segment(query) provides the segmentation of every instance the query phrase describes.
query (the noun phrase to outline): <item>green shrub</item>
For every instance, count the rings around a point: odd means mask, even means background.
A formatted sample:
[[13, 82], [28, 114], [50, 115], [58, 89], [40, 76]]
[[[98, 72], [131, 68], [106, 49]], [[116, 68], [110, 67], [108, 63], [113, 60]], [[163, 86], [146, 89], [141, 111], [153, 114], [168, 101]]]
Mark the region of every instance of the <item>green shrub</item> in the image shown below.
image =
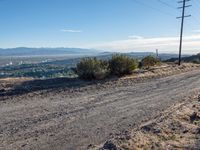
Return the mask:
[[120, 76], [132, 73], [132, 71], [136, 69], [137, 67], [137, 62], [136, 60], [125, 55], [113, 55], [110, 61], [109, 62], [109, 67], [112, 74], [115, 75]]
[[154, 66], [160, 63], [160, 62], [161, 61], [156, 58], [152, 56], [148, 56], [144, 58], [143, 58], [141, 62], [140, 67], [147, 68], [151, 68], [149, 67]]
[[88, 80], [97, 79], [102, 79], [106, 77], [109, 73], [108, 63], [107, 62], [102, 60], [98, 60], [97, 58], [84, 58], [77, 64], [76, 71], [76, 72], [80, 78]]
[[192, 60], [192, 63], [199, 64], [200, 64], [200, 60], [194, 59], [196, 60]]

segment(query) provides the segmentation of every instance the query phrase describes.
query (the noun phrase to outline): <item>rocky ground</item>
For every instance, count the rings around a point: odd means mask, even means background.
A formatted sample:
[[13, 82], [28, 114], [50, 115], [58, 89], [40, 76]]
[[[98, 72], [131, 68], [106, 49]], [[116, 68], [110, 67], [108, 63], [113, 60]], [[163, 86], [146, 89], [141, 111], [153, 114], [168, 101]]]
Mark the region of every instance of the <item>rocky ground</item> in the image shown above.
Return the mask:
[[[185, 64], [181, 66], [171, 65], [166, 65], [148, 70], [137, 70], [131, 75], [119, 79], [113, 78], [103, 81], [96, 82], [96, 81], [89, 82], [76, 79], [68, 79], [64, 78], [56, 79], [37, 80], [22, 78], [24, 79], [8, 79], [0, 80], [1, 89], [0, 94], [0, 149], [4, 150], [23, 149], [66, 150], [86, 149], [102, 143], [107, 140], [121, 135], [121, 133], [128, 134], [133, 128], [137, 128], [140, 124], [159, 116], [161, 112], [175, 104], [184, 102], [182, 100], [200, 90], [200, 69], [199, 65], [191, 64]], [[147, 134], [155, 131], [144, 127], [143, 129]], [[196, 103], [195, 109], [199, 107]], [[138, 139], [140, 134], [138, 133]], [[195, 117], [199, 114], [194, 115]]]

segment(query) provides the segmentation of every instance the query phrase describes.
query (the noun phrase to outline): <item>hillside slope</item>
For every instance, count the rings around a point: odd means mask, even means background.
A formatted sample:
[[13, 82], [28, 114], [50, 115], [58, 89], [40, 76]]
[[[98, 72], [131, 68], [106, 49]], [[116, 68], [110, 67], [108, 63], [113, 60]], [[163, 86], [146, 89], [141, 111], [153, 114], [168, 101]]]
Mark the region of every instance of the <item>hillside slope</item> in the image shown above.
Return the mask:
[[[199, 54], [186, 57], [183, 57], [182, 60], [184, 62], [191, 62], [200, 63], [200, 52]], [[174, 62], [178, 61], [178, 58], [170, 58], [172, 59], [168, 59], [167, 62]]]
[[[153, 119], [170, 106], [180, 101], [184, 98], [200, 90], [200, 72], [199, 68], [193, 69], [189, 68], [190, 72], [184, 72], [166, 77], [159, 78], [155, 77], [153, 79], [145, 80], [143, 75], [136, 79], [135, 76], [113, 81], [108, 81], [104, 83], [80, 83], [72, 81], [68, 83], [66, 79], [52, 80], [47, 80], [29, 81], [25, 79], [26, 83], [18, 83], [14, 90], [7, 79], [8, 86], [3, 95], [0, 96], [0, 149], [46, 149], [53, 150], [57, 149], [61, 150], [72, 149], [86, 149], [90, 144], [97, 145], [121, 133], [125, 133], [138, 125], [143, 121]], [[45, 89], [49, 85], [55, 85], [49, 89]], [[5, 81], [0, 84], [4, 86]], [[42, 85], [41, 89], [37, 86]], [[148, 72], [145, 76], [149, 76]], [[10, 93], [12, 95], [5, 95]]]

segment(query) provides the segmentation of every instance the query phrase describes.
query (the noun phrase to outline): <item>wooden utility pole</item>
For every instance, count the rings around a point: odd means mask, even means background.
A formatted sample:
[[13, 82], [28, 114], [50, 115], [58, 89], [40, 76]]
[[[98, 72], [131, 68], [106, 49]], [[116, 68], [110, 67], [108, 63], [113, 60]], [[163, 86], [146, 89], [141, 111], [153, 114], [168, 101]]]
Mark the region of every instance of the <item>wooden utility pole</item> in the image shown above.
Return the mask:
[[178, 7], [178, 9], [182, 9], [182, 16], [181, 17], [177, 17], [177, 19], [182, 19], [181, 22], [181, 27], [180, 38], [179, 53], [179, 65], [181, 65], [181, 58], [182, 48], [183, 34], [184, 23], [184, 19], [187, 17], [191, 17], [191, 15], [189, 15], [185, 16], [185, 9], [186, 7], [190, 7], [193, 5], [187, 5], [185, 4], [191, 0], [184, 0], [182, 1], [178, 1], [179, 4], [183, 4], [182, 5], [181, 7]]

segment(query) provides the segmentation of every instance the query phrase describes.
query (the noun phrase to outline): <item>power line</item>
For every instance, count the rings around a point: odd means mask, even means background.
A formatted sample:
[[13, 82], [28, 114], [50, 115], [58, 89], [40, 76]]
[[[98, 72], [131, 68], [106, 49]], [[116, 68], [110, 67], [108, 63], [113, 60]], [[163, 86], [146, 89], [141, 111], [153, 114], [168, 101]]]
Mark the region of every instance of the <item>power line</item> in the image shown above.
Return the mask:
[[157, 0], [158, 2], [173, 9], [175, 9], [177, 8], [169, 4], [168, 3], [161, 0]]
[[200, 19], [196, 16], [199, 16], [199, 12], [198, 12], [200, 9], [199, 10], [200, 6], [199, 3], [198, 3], [197, 2], [197, 1], [194, 0], [192, 1], [193, 3], [193, 8], [191, 19], [192, 17], [192, 22], [191, 23], [187, 23], [186, 21], [186, 25], [189, 26], [193, 28], [193, 26], [190, 26], [195, 24], [197, 27], [200, 27]]
[[[199, 3], [197, 3], [197, 1], [194, 0], [192, 1], [194, 4], [193, 4], [193, 11], [192, 11], [192, 16], [191, 17], [192, 17], [192, 19], [194, 21], [194, 23], [196, 23], [196, 25], [198, 25], [199, 26], [200, 25], [200, 20], [196, 16], [198, 16], [199, 15], [199, 12], [197, 13], [197, 11], [199, 11], [200, 9], [199, 8], [200, 8], [200, 4]], [[198, 1], [198, 2], [200, 2]]]
[[145, 3], [138, 0], [130, 0], [133, 1], [140, 5], [144, 6], [153, 10], [161, 13], [169, 16], [173, 16], [174, 18], [174, 15], [170, 13], [162, 11], [161, 9], [154, 7]]

